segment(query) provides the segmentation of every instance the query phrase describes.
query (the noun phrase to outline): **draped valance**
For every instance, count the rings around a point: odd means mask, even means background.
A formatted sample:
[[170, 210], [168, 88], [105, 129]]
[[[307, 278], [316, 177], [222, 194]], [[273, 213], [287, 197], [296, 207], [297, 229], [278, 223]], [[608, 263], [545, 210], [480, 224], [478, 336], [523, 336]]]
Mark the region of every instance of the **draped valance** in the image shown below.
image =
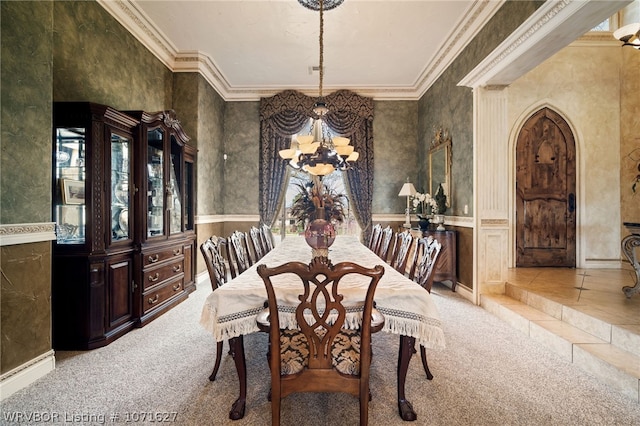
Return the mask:
[[[268, 98], [262, 98], [260, 105], [260, 202], [259, 209], [261, 221], [269, 225], [273, 224], [279, 206], [285, 193], [284, 182], [286, 174], [286, 163], [277, 153], [282, 149], [289, 148], [291, 135], [300, 132], [307, 123], [309, 118], [316, 118], [312, 110], [317, 99], [292, 90], [287, 90]], [[334, 133], [350, 138], [355, 150], [360, 153], [360, 157], [346, 174], [346, 184], [354, 209], [355, 215], [364, 233], [364, 239], [368, 237], [371, 221], [371, 213], [373, 194], [373, 100], [347, 90], [339, 90], [323, 98], [329, 110], [324, 119]]]

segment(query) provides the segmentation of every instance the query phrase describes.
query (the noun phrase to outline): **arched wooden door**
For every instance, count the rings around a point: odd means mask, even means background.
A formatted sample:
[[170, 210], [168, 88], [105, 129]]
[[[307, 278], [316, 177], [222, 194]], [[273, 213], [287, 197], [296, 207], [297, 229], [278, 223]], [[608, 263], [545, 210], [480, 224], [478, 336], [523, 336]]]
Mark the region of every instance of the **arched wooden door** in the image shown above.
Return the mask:
[[516, 150], [516, 266], [521, 267], [559, 266], [575, 267], [576, 249], [576, 199], [575, 194], [576, 178], [575, 143], [574, 137], [567, 123], [559, 114], [548, 108], [543, 108], [531, 116], [524, 124], [518, 135]]

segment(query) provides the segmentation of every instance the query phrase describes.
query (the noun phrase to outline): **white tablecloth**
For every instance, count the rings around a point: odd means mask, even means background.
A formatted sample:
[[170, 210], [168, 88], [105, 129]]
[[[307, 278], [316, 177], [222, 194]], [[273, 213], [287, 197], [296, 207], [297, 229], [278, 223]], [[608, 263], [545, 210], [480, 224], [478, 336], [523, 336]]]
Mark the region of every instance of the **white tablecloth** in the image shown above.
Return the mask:
[[[383, 331], [416, 338], [417, 342], [428, 348], [443, 348], [446, 344], [437, 309], [430, 294], [424, 289], [395, 270], [358, 241], [355, 237], [339, 236], [330, 248], [329, 257], [333, 265], [346, 260], [371, 268], [379, 264], [385, 266], [385, 273], [379, 283], [375, 293], [376, 308], [386, 317]], [[311, 249], [302, 237], [288, 237], [252, 267], [209, 295], [203, 308], [200, 323], [219, 341], [259, 331], [256, 322], [256, 317], [264, 308], [266, 293], [263, 281], [256, 272], [257, 264], [263, 264], [272, 267], [291, 261], [311, 262]], [[361, 283], [349, 280], [341, 282], [340, 291], [351, 304], [358, 305], [363, 303], [365, 292]], [[279, 302], [295, 306], [301, 285], [299, 281], [291, 284], [292, 292], [287, 292]], [[286, 281], [280, 284], [286, 286]]]

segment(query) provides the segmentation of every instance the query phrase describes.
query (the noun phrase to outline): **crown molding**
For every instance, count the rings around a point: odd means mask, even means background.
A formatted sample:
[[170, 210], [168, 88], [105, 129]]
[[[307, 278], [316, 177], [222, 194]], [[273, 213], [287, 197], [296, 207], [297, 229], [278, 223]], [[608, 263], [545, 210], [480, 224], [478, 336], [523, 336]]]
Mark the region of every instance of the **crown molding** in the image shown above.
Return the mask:
[[631, 1], [627, 0], [593, 1], [567, 0], [558, 0], [546, 2], [492, 52], [458, 83], [459, 86], [465, 86], [473, 88], [491, 85], [508, 85], [572, 42], [586, 33], [604, 19], [614, 14]]
[[447, 40], [433, 58], [428, 62], [428, 66], [423, 72], [416, 88], [419, 94], [418, 99], [425, 93], [451, 64], [478, 33], [500, 8], [504, 4], [506, 0], [494, 1], [483, 1], [473, 2], [472, 6], [468, 9], [462, 19], [454, 26], [454, 30], [448, 35]]
[[[311, 96], [317, 96], [317, 87], [233, 87], [211, 57], [198, 51], [178, 51], [174, 44], [165, 36], [136, 4], [135, 0], [96, 0], [100, 5], [121, 24], [156, 57], [173, 72], [188, 72], [199, 73], [216, 91], [226, 101], [257, 101], [263, 97], [269, 97], [286, 90], [294, 89]], [[358, 94], [378, 100], [418, 100], [440, 76], [506, 0], [484, 0], [473, 2], [469, 8], [448, 36], [443, 46], [431, 59], [413, 86], [391, 87], [352, 87], [346, 88]], [[329, 92], [345, 88], [327, 86], [325, 91]]]

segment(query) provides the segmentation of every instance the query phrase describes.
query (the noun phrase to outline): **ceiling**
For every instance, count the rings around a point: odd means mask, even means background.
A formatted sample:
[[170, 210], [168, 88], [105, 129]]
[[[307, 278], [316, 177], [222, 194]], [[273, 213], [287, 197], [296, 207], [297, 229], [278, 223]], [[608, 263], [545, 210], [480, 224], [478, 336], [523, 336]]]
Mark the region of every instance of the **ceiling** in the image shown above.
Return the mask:
[[[201, 72], [225, 100], [254, 100], [287, 89], [295, 89], [311, 95], [317, 94], [319, 81], [319, 12], [307, 9], [294, 0], [208, 0], [204, 1], [174, 0], [99, 0], [97, 1], [174, 72]], [[419, 99], [457, 55], [506, 0], [471, 1], [467, 0], [345, 0], [343, 4], [332, 10], [324, 12], [324, 93], [346, 88], [379, 99]]]

